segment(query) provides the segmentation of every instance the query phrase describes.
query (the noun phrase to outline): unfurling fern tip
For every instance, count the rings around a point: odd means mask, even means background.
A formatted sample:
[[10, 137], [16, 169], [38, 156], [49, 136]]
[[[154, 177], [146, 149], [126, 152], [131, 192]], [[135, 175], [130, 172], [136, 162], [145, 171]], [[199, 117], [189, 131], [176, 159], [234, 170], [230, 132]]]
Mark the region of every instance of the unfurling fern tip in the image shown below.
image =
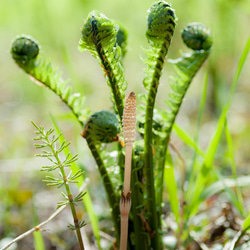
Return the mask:
[[37, 42], [32, 38], [28, 36], [23, 35], [19, 37], [18, 37], [13, 41], [11, 49], [11, 53], [13, 58], [18, 65], [25, 65], [29, 60], [33, 60], [34, 59], [38, 56], [39, 52], [39, 46]]
[[209, 50], [211, 47], [213, 42], [210, 30], [203, 24], [194, 22], [189, 24], [183, 29], [182, 33], [182, 37], [183, 41], [186, 45], [188, 47], [194, 50]]

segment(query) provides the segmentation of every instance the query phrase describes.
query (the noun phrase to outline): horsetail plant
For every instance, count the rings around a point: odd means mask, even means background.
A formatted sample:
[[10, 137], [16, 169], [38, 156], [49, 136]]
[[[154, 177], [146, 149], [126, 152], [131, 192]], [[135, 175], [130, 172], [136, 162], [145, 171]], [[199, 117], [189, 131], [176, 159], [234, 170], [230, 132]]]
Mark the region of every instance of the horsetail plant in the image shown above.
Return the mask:
[[[98, 167], [104, 186], [114, 225], [115, 236], [114, 249], [120, 245], [120, 249], [151, 249], [158, 250], [163, 249], [163, 209], [164, 177], [166, 159], [169, 155], [168, 146], [174, 123], [188, 89], [194, 77], [209, 55], [212, 47], [212, 40], [210, 32], [203, 24], [197, 23], [189, 24], [182, 32], [183, 42], [194, 51], [174, 60], [166, 59], [176, 25], [176, 15], [172, 7], [164, 1], [158, 1], [152, 5], [148, 11], [146, 37], [150, 46], [146, 51], [145, 68], [146, 76], [143, 81], [143, 85], [146, 91], [143, 107], [139, 108], [143, 117], [138, 119], [137, 128], [140, 135], [134, 148], [136, 117], [136, 94], [132, 91], [125, 101], [125, 92], [127, 85], [124, 74], [123, 59], [126, 53], [127, 32], [122, 26], [111, 20], [99, 11], [92, 11], [88, 16], [81, 29], [81, 36], [78, 49], [83, 52], [87, 50], [97, 59], [112, 94], [113, 111], [103, 110], [91, 113], [87, 109], [83, 96], [79, 94], [73, 94], [71, 88], [61, 79], [60, 75], [40, 53], [40, 47], [34, 39], [26, 36], [19, 37], [13, 42], [11, 52], [14, 60], [34, 81], [47, 87], [60, 97], [76, 117], [81, 126], [83, 131], [81, 135], [85, 139]], [[154, 107], [161, 76], [166, 62], [174, 66], [177, 75], [170, 78], [171, 91], [166, 101], [167, 110]], [[51, 177], [46, 181], [51, 185], [65, 185], [64, 181]], [[120, 191], [117, 187], [117, 179], [121, 184], [124, 178], [124, 184], [119, 207], [119, 199]], [[123, 135], [126, 147], [125, 152], [119, 134], [123, 124]], [[111, 164], [107, 159], [110, 155], [110, 150], [116, 153]], [[68, 199], [60, 205], [68, 203], [73, 204], [75, 200]], [[112, 148], [104, 145], [108, 143], [113, 143]], [[119, 168], [119, 173], [112, 170]], [[81, 194], [77, 199], [82, 199]], [[60, 163], [55, 161], [56, 166]], [[65, 144], [62, 148], [69, 145]]]
[[120, 250], [127, 250], [128, 226], [128, 218], [131, 206], [131, 193], [130, 189], [131, 171], [132, 154], [133, 144], [135, 139], [136, 121], [136, 96], [134, 92], [131, 92], [127, 98], [126, 98], [124, 111], [123, 114], [123, 118], [122, 122], [123, 126], [123, 134], [126, 146], [125, 163], [124, 186], [124, 188], [121, 194], [120, 204], [121, 220], [121, 228], [120, 235], [121, 233], [120, 242]]
[[[78, 159], [76, 154], [73, 156], [67, 155], [64, 160], [61, 160], [60, 153], [64, 151], [70, 144], [65, 141], [58, 147], [56, 144], [61, 136], [57, 136], [53, 135], [54, 130], [52, 129], [47, 131], [42, 127], [37, 126], [33, 121], [32, 123], [37, 130], [36, 133], [39, 136], [34, 139], [36, 141], [41, 141], [41, 143], [36, 143], [35, 146], [38, 149], [42, 149], [42, 154], [39, 154], [36, 156], [45, 157], [53, 164], [51, 165], [42, 167], [42, 171], [50, 172], [59, 169], [61, 178], [57, 178], [52, 176], [46, 176], [47, 179], [43, 181], [46, 182], [48, 186], [55, 186], [59, 187], [64, 186], [66, 190], [66, 195], [63, 191], [62, 194], [66, 200], [64, 201], [58, 202], [57, 209], [63, 206], [68, 205], [70, 206], [71, 212], [73, 217], [74, 225], [70, 224], [68, 227], [73, 230], [76, 230], [77, 237], [79, 244], [81, 250], [83, 250], [84, 246], [80, 230], [85, 224], [85, 222], [78, 219], [77, 214], [75, 207], [82, 199], [85, 194], [84, 192], [80, 192], [79, 194], [74, 197], [71, 192], [69, 184], [72, 183], [77, 183], [77, 179], [84, 173], [80, 170], [72, 176], [71, 171], [67, 176], [64, 168], [70, 167], [70, 165]], [[49, 151], [44, 149], [49, 148]]]

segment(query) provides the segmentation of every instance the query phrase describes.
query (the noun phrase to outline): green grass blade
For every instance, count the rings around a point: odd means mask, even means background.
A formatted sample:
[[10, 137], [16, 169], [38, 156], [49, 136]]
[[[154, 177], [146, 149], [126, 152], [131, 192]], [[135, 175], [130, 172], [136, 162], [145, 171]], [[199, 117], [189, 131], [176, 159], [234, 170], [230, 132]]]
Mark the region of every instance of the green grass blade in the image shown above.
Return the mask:
[[244, 221], [242, 225], [242, 230], [245, 231], [250, 229], [250, 214], [249, 214]]
[[[234, 154], [233, 143], [230, 131], [226, 122], [225, 127], [225, 131], [228, 147], [229, 155], [231, 162], [231, 167], [233, 176], [236, 182], [238, 183], [237, 173], [235, 160], [234, 159]], [[245, 214], [244, 207], [243, 197], [241, 191], [238, 184], [237, 186], [236, 184], [236, 192], [238, 208], [239, 212], [243, 215]]]
[[[45, 246], [44, 241], [42, 234], [40, 230], [36, 231], [33, 232], [34, 245], [34, 249], [37, 250], [45, 250]], [[32, 203], [33, 217], [33, 221], [34, 225], [38, 225], [39, 224], [39, 220], [37, 214], [37, 209], [35, 204], [32, 198]]]
[[231, 243], [229, 250], [234, 250], [237, 244], [245, 233], [250, 229], [250, 213], [245, 219], [242, 225], [242, 230], [239, 231], [235, 236]]
[[33, 231], [34, 245], [35, 250], [45, 250], [45, 247], [43, 237], [41, 231], [35, 231], [34, 233]]
[[241, 205], [240, 201], [239, 201], [234, 193], [226, 184], [224, 180], [224, 178], [219, 172], [217, 169], [214, 169], [214, 171], [216, 174], [219, 180], [220, 180], [224, 187], [224, 189], [226, 192], [231, 203], [237, 208], [241, 215], [245, 214], [244, 213], [244, 210]]
[[250, 186], [250, 176], [240, 176], [236, 178], [238, 179], [237, 180], [233, 178], [227, 178], [223, 180], [223, 182], [220, 180], [216, 182], [215, 182], [206, 188], [205, 188], [203, 192], [202, 190], [201, 199], [204, 200], [215, 194], [217, 194], [223, 191], [224, 191], [226, 185], [228, 188], [241, 187], [246, 187]]
[[176, 181], [175, 180], [174, 168], [172, 158], [169, 152], [167, 154], [165, 167], [164, 172], [164, 178], [165, 184], [167, 188], [168, 196], [171, 208], [174, 215], [176, 219], [176, 222], [179, 223], [180, 218], [179, 207], [179, 203], [178, 194], [177, 190], [178, 190]]
[[[89, 217], [93, 232], [93, 233], [95, 236], [99, 249], [103, 249], [101, 248], [100, 237], [100, 231], [98, 223], [98, 219], [94, 211], [92, 200], [90, 195], [87, 189], [85, 189], [86, 193], [84, 196], [83, 201], [82, 199], [85, 208]], [[65, 139], [54, 118], [51, 116], [54, 126], [58, 134], [61, 134], [60, 140], [61, 142], [62, 143]], [[73, 162], [70, 167], [72, 174], [74, 174], [80, 170], [81, 170], [78, 165], [74, 162]], [[83, 185], [85, 180], [84, 179], [83, 175], [82, 175], [77, 179], [79, 182], [80, 183], [76, 183], [79, 188]], [[68, 146], [64, 151], [65, 155], [69, 154], [70, 152]]]
[[199, 148], [195, 142], [188, 134], [188, 133], [183, 130], [180, 126], [175, 123], [173, 127], [174, 131], [179, 138], [184, 142], [191, 147], [200, 155], [204, 157], [205, 155], [203, 151]]

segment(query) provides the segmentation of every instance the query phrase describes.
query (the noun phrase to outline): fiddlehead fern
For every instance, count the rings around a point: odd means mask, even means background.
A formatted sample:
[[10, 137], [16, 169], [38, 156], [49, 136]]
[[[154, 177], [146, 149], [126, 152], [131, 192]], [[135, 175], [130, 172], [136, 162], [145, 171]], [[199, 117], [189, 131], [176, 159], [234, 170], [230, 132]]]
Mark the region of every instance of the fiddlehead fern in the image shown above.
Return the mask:
[[210, 31], [206, 26], [201, 23], [191, 23], [187, 25], [182, 32], [182, 37], [183, 41], [186, 45], [188, 47], [194, 50], [208, 50], [211, 48], [212, 44], [212, 39]]
[[97, 11], [92, 11], [89, 15], [82, 28], [82, 37], [79, 44], [79, 49], [84, 52], [84, 51], [89, 50], [92, 55], [97, 59], [101, 66], [103, 70], [108, 83], [112, 90], [115, 107], [116, 112], [119, 114], [120, 120], [122, 120], [123, 109], [124, 92], [126, 88], [126, 84], [124, 76], [124, 70], [121, 63], [121, 49], [118, 43], [123, 44], [125, 43], [119, 43], [125, 39], [119, 41], [117, 35], [119, 30], [118, 25], [116, 25], [104, 15]]
[[144, 147], [145, 157], [145, 169], [147, 189], [147, 202], [149, 211], [148, 214], [148, 220], [149, 226], [155, 234], [152, 239], [151, 246], [154, 249], [159, 249], [160, 245], [158, 227], [160, 218], [157, 214], [157, 209], [155, 205], [155, 197], [153, 160], [152, 143], [152, 135], [153, 113], [156, 95], [162, 70], [175, 27], [175, 15], [173, 10], [167, 2], [163, 1], [159, 1], [150, 7], [148, 17], [148, 28], [146, 34], [147, 37], [152, 49], [147, 52], [148, 58], [145, 62], [147, 67], [146, 70], [147, 76], [144, 80], [144, 87], [149, 91], [147, 99], [145, 119]]
[[120, 212], [119, 207], [119, 201], [118, 196], [116, 193], [108, 172], [98, 150], [98, 145], [101, 143], [110, 143], [116, 141], [118, 141], [120, 129], [120, 123], [117, 118], [116, 115], [108, 111], [98, 111], [91, 115], [87, 121], [82, 135], [86, 139], [89, 148], [96, 162], [101, 176], [103, 181], [104, 186], [108, 199], [109, 204], [112, 211], [112, 217], [118, 238], [119, 238], [120, 226], [120, 221], [119, 216]]
[[186, 45], [194, 50], [192, 53], [185, 54], [184, 53], [182, 57], [175, 60], [167, 60], [174, 65], [177, 76], [170, 79], [170, 83], [172, 91], [169, 95], [169, 99], [166, 104], [169, 106], [170, 110], [164, 114], [166, 125], [165, 132], [167, 133], [165, 141], [166, 142], [168, 141], [174, 122], [179, 110], [182, 103], [184, 97], [192, 80], [209, 55], [212, 44], [212, 40], [210, 32], [203, 24], [197, 23], [190, 23], [182, 32], [182, 39]]
[[86, 122], [84, 130], [82, 134], [83, 137], [90, 136], [92, 140], [97, 142], [108, 143], [116, 141], [119, 139], [118, 135], [120, 132], [120, 124], [115, 114], [112, 113], [108, 111], [98, 111], [91, 115], [87, 122]]
[[159, 187], [158, 195], [158, 202], [160, 205], [162, 201], [163, 187], [163, 177], [165, 162], [165, 158], [169, 140], [172, 129], [177, 115], [179, 111], [185, 95], [186, 94], [192, 80], [209, 55], [212, 44], [212, 40], [210, 32], [203, 24], [197, 23], [190, 23], [182, 32], [182, 39], [186, 45], [194, 50], [192, 53], [184, 54], [179, 58], [175, 60], [169, 60], [167, 61], [174, 65], [176, 74], [178, 76], [170, 78], [170, 85], [172, 90], [169, 95], [169, 99], [166, 103], [169, 109], [162, 111], [162, 114], [164, 122], [164, 128], [165, 136], [162, 140], [163, 149], [161, 153], [162, 157], [162, 162], [159, 169], [159, 177], [157, 181], [157, 187]]
[[[39, 52], [39, 48], [38, 43], [31, 38], [30, 37], [26, 37], [22, 36], [24, 37], [20, 37], [15, 40], [12, 45], [11, 52], [13, 58], [20, 67], [22, 67], [21, 65], [25, 65], [26, 64], [30, 61], [35, 59], [38, 56]], [[26, 67], [24, 66], [23, 66], [24, 69]]]
[[37, 42], [33, 38], [26, 36], [20, 36], [15, 39], [12, 44], [11, 53], [13, 58], [20, 68], [24, 70], [30, 77], [33, 81], [39, 84], [47, 87], [60, 97], [63, 102], [69, 107], [80, 123], [83, 127], [83, 121], [86, 115], [85, 113], [86, 111], [84, 104], [85, 100], [79, 93], [72, 93], [72, 90], [70, 86], [66, 85], [66, 82], [61, 79], [61, 75], [53, 68], [50, 62], [40, 55], [39, 50], [39, 46]]
[[146, 67], [145, 71], [146, 71], [147, 76], [144, 80], [144, 87], [149, 90], [150, 84], [154, 84], [157, 89], [162, 69], [168, 50], [173, 34], [175, 26], [175, 16], [174, 11], [169, 4], [163, 1], [160, 1], [152, 5], [153, 6], [147, 11], [149, 12], [148, 17], [148, 26], [146, 34], [148, 41], [151, 46], [151, 50], [146, 50], [147, 58], [145, 61]]

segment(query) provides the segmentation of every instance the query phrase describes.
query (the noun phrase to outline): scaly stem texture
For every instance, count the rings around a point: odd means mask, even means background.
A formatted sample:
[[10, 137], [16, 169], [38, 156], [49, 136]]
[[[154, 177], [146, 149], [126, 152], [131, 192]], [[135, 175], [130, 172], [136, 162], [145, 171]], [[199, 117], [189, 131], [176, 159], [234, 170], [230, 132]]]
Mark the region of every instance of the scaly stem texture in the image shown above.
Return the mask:
[[120, 205], [121, 221], [121, 225], [120, 250], [127, 250], [128, 234], [128, 226], [129, 214], [131, 206], [131, 200], [130, 193], [131, 193], [130, 189], [131, 171], [132, 155], [133, 143], [135, 139], [136, 119], [136, 95], [132, 91], [126, 99], [125, 106], [122, 123], [123, 123], [123, 132], [124, 138], [126, 145], [125, 164], [124, 185], [124, 189], [121, 196]]

